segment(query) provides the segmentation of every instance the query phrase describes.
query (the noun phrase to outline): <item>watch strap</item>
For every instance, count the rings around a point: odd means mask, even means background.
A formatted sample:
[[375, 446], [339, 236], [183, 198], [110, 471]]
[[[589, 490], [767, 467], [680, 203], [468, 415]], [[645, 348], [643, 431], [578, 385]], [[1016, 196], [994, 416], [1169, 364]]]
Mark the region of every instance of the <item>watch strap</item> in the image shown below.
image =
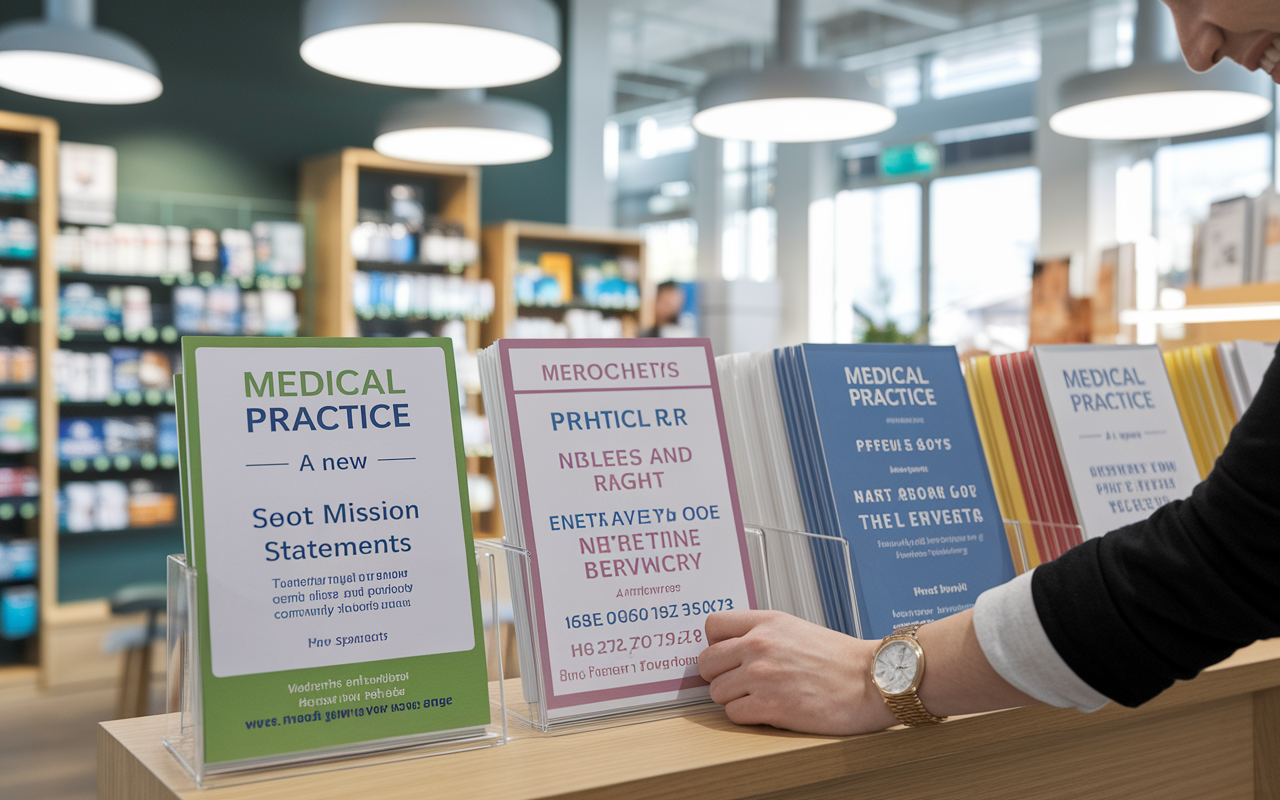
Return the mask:
[[[926, 709], [920, 700], [916, 689], [901, 694], [891, 695], [881, 692], [883, 700], [900, 723], [909, 727], [918, 727], [942, 723], [947, 718], [935, 716]], [[924, 623], [917, 623], [896, 629], [882, 641], [882, 647], [890, 642], [905, 639], [915, 640], [918, 645], [916, 632]]]

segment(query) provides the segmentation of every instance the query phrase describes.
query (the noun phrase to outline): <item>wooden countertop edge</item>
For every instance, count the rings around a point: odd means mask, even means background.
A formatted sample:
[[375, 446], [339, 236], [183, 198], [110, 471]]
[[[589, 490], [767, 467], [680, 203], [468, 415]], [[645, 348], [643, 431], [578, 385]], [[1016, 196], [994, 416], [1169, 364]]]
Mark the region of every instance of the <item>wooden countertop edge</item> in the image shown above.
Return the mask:
[[[1039, 706], [957, 718], [941, 726], [911, 731], [894, 730], [847, 738], [815, 737], [764, 728], [737, 727], [716, 712], [562, 736], [549, 737], [513, 731], [514, 739], [501, 747], [437, 757], [366, 766], [201, 792], [200, 797], [345, 797], [378, 785], [380, 797], [418, 796], [424, 774], [429, 774], [435, 793], [446, 796], [450, 788], [494, 800], [589, 797], [608, 788], [611, 799], [656, 798], [694, 791], [707, 798], [738, 798], [854, 775], [1002, 742], [1055, 734], [1256, 692], [1280, 685], [1280, 639], [1249, 646], [1193, 681], [1180, 683], [1137, 711], [1111, 705], [1091, 715]], [[168, 798], [194, 792], [194, 784], [162, 744], [164, 716], [101, 723], [99, 730], [99, 797]], [[126, 792], [106, 792], [108, 778]], [[571, 762], [556, 756], [572, 748]]]

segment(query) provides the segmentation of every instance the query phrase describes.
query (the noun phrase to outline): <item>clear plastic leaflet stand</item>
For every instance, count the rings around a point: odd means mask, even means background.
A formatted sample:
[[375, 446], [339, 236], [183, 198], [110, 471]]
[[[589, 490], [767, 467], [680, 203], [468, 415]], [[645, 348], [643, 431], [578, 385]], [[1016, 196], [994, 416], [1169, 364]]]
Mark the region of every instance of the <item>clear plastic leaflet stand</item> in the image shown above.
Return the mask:
[[[822, 625], [858, 636], [853, 578], [848, 543], [841, 538], [748, 525], [745, 529], [749, 556], [752, 566], [759, 609], [783, 610]], [[477, 541], [477, 550], [488, 550], [506, 559], [510, 601], [514, 609], [513, 618], [528, 622], [528, 636], [516, 636], [521, 685], [508, 691], [507, 711], [518, 726], [551, 735], [625, 725], [711, 711], [720, 708], [708, 698], [675, 701], [632, 710], [604, 712], [552, 719], [548, 714], [543, 679], [547, 668], [545, 656], [534, 643], [540, 641], [533, 606], [532, 555], [528, 550], [501, 541]]]
[[405, 737], [331, 747], [273, 757], [215, 764], [206, 763], [203, 757], [197, 601], [195, 570], [187, 567], [183, 554], [168, 557], [166, 731], [163, 743], [202, 789], [367, 766], [500, 745], [507, 741], [507, 729], [501, 641], [501, 622], [497, 613], [499, 584], [494, 551], [476, 546], [476, 554], [484, 617], [484, 635], [489, 676], [491, 723], [483, 728], [448, 738]]
[[1059, 554], [1084, 541], [1086, 536], [1081, 525], [1009, 519], [1005, 517], [1003, 524], [1010, 543], [1011, 554], [1017, 574], [1022, 574], [1031, 568], [1027, 543], [1037, 543], [1037, 549], [1048, 549]]

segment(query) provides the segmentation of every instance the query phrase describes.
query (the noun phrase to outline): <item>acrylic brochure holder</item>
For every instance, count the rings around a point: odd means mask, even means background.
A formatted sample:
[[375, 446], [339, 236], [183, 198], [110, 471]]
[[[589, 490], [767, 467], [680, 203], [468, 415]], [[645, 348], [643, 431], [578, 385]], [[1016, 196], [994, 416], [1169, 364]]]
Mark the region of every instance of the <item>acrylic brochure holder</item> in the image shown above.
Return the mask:
[[1078, 524], [1055, 523], [1009, 519], [1005, 518], [1003, 522], [1006, 534], [1010, 543], [1011, 554], [1016, 572], [1021, 575], [1032, 567], [1027, 545], [1034, 542], [1042, 560], [1048, 560], [1083, 542], [1086, 538], [1083, 528]]
[[351, 744], [249, 761], [209, 764], [203, 759], [199, 638], [195, 570], [187, 567], [183, 555], [170, 555], [168, 561], [166, 731], [163, 743], [190, 774], [198, 788], [212, 788], [378, 764], [501, 745], [507, 741], [507, 732], [501, 627], [498, 597], [497, 559], [493, 550], [477, 545], [476, 554], [484, 619], [484, 635], [489, 675], [491, 724], [444, 738], [409, 737]]
[[[848, 626], [839, 619], [840, 610], [854, 608], [853, 576], [848, 544], [841, 538], [748, 525], [745, 530], [759, 609], [782, 610], [837, 630]], [[499, 541], [477, 541], [477, 551], [489, 551], [506, 562], [509, 594], [516, 618], [527, 622], [528, 630], [516, 635], [521, 690], [511, 690], [506, 704], [507, 712], [518, 727], [552, 735], [625, 725], [716, 710], [718, 706], [705, 696], [633, 709], [555, 718], [550, 717], [543, 688], [547, 659], [534, 643], [539, 641], [537, 616], [533, 608], [533, 557], [529, 550]]]

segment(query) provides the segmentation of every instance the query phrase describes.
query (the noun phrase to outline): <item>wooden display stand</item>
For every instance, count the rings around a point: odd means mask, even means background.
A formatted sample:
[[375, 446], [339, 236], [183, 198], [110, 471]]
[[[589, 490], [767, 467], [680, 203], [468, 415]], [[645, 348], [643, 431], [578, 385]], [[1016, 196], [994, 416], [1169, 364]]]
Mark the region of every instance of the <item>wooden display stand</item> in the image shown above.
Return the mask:
[[99, 800], [236, 800], [240, 798], [417, 798], [427, 790], [432, 797], [525, 800], [556, 798], [842, 798], [912, 797], [921, 800], [1032, 798], [1052, 799], [1158, 797], [1167, 800], [1277, 800], [1280, 796], [1280, 639], [1255, 644], [1135, 711], [1111, 705], [1092, 714], [1040, 706], [957, 718], [937, 727], [840, 738], [801, 735], [768, 728], [734, 726], [721, 711], [558, 737], [526, 735], [498, 748], [374, 766], [349, 765], [348, 769], [200, 792], [160, 742], [165, 724], [162, 716], [102, 723], [99, 728], [98, 791]]
[[[348, 148], [308, 160], [302, 163], [299, 190], [299, 204], [310, 204], [314, 211], [313, 295], [313, 336], [354, 336], [358, 334], [352, 291], [357, 262], [352, 253], [350, 237], [357, 224], [360, 176], [365, 173], [387, 173], [432, 179], [439, 186], [439, 215], [464, 227], [467, 237], [477, 240], [480, 234], [479, 215], [479, 169], [475, 167], [426, 164], [389, 158], [369, 149]], [[469, 278], [479, 278], [479, 265], [472, 264], [463, 275]], [[470, 339], [472, 327], [479, 332], [478, 324], [468, 324]]]
[[636, 259], [640, 265], [639, 283], [642, 295], [639, 312], [622, 311], [614, 312], [622, 317], [625, 336], [634, 337], [639, 331], [652, 326], [653, 309], [650, 291], [645, 282], [645, 244], [642, 237], [632, 232], [572, 227], [544, 223], [508, 221], [486, 227], [483, 232], [482, 247], [483, 276], [491, 280], [495, 287], [495, 313], [482, 330], [482, 346], [487, 346], [497, 339], [511, 336], [513, 321], [522, 313], [557, 314], [576, 305], [538, 309], [518, 307], [515, 292], [515, 282], [521, 246], [532, 246], [547, 251], [561, 249], [572, 251], [586, 247]]

